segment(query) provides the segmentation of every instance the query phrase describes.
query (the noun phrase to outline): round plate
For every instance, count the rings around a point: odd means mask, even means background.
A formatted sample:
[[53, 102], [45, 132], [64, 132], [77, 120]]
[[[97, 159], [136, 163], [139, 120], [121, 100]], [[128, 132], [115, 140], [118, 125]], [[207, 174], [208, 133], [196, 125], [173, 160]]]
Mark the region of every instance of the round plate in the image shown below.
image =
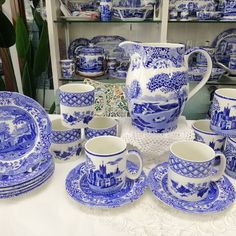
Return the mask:
[[[143, 171], [139, 178], [134, 181], [134, 180], [127, 179], [125, 186], [118, 192], [113, 194], [109, 194], [105, 195], [99, 194], [90, 189], [87, 181], [86, 172], [86, 167], [84, 162], [75, 168], [71, 170], [66, 179], [66, 189], [69, 195], [75, 200], [79, 202], [84, 205], [92, 207], [105, 208], [113, 208], [122, 206], [131, 203], [136, 200], [140, 198], [140, 196], [144, 193], [146, 186], [146, 177]], [[127, 165], [130, 171], [137, 172], [137, 166], [131, 162], [127, 162]]]
[[182, 211], [190, 213], [206, 213], [219, 212], [230, 206], [234, 202], [235, 198], [235, 191], [233, 186], [227, 177], [223, 176], [219, 181], [211, 183], [209, 193], [207, 197], [203, 200], [195, 202], [192, 202], [181, 200], [173, 196], [169, 191], [167, 187], [167, 182], [168, 162], [163, 163], [158, 165], [151, 170], [148, 177], [148, 184], [151, 190], [156, 197], [161, 201], [169, 206]]
[[51, 143], [50, 139], [51, 131], [51, 124], [48, 115], [41, 105], [34, 100], [19, 93], [5, 92], [0, 92], [0, 174], [16, 174], [24, 171], [28, 168], [35, 165], [41, 159], [43, 154], [48, 152]]

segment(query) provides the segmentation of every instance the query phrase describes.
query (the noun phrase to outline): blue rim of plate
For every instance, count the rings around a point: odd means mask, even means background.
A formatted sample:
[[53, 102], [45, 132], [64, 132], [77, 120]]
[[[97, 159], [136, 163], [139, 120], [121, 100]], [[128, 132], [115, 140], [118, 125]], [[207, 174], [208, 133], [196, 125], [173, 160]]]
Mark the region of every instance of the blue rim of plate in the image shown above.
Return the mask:
[[22, 184], [32, 180], [35, 178], [36, 178], [46, 171], [52, 165], [53, 161], [52, 154], [48, 152], [47, 154], [44, 154], [44, 156], [42, 160], [36, 165], [31, 169], [25, 172], [15, 175], [10, 175], [12, 176], [6, 175], [0, 175], [0, 188], [7, 188]]
[[223, 176], [219, 181], [215, 182], [211, 182], [210, 186], [210, 190], [207, 198], [196, 202], [192, 202], [181, 200], [175, 197], [168, 191], [167, 184], [168, 162], [165, 162], [158, 165], [151, 170], [148, 177], [148, 184], [151, 190], [156, 197], [162, 202], [167, 205], [171, 207], [188, 213], [192, 213], [203, 214], [223, 211], [233, 203], [235, 199], [235, 192], [234, 188], [232, 184], [226, 176]]
[[15, 191], [9, 192], [11, 193], [0, 194], [0, 199], [10, 198], [20, 196], [20, 195], [28, 193], [43, 185], [45, 183], [50, 179], [54, 172], [54, 167], [51, 172], [50, 172], [42, 179], [38, 182], [33, 185], [29, 186], [26, 188], [18, 189]]
[[0, 163], [1, 174], [5, 174], [13, 172], [16, 174], [25, 171], [29, 166], [33, 166], [35, 162], [41, 159], [42, 155], [47, 152], [51, 144], [51, 123], [47, 113], [41, 105], [33, 99], [21, 94], [13, 92], [0, 92], [0, 124], [2, 128], [2, 134], [4, 138], [4, 142], [1, 142]]
[[16, 185], [12, 187], [6, 188], [0, 188], [0, 194], [2, 194], [10, 192], [19, 190], [25, 188], [30, 187], [32, 185], [37, 183], [41, 181], [49, 175], [54, 171], [55, 167], [54, 163], [52, 162], [50, 167], [43, 173], [37, 177], [32, 180], [25, 183], [19, 184], [21, 185]]
[[[90, 207], [103, 208], [111, 208], [120, 207], [124, 205], [129, 204], [138, 199], [142, 196], [146, 188], [146, 176], [143, 170], [139, 178], [135, 180], [131, 180], [127, 178], [125, 185], [119, 192], [107, 195], [99, 194], [90, 189], [87, 181], [86, 174], [86, 168], [85, 163], [82, 163], [70, 171], [65, 181], [66, 189], [69, 195], [75, 200], [82, 204]], [[137, 171], [137, 166], [128, 160], [127, 165], [128, 169], [133, 172]]]

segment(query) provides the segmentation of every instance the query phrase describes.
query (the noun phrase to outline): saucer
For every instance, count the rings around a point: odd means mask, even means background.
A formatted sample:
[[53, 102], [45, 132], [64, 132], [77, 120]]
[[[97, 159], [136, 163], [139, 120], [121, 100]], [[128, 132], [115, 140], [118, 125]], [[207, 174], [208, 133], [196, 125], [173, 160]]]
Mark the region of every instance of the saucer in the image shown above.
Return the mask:
[[[144, 193], [146, 186], [146, 176], [144, 172], [142, 172], [139, 178], [134, 181], [127, 178], [125, 185], [120, 191], [116, 193], [103, 195], [95, 192], [91, 189], [90, 189], [87, 181], [86, 172], [86, 167], [84, 162], [79, 165], [71, 170], [66, 179], [66, 189], [69, 195], [75, 200], [79, 202], [84, 205], [92, 207], [103, 208], [111, 208], [120, 207], [127, 204], [131, 203], [136, 200], [140, 198], [140, 196]], [[137, 166], [131, 162], [127, 162], [128, 169], [131, 171], [137, 171]]]
[[235, 191], [233, 186], [227, 177], [223, 176], [219, 181], [215, 182], [211, 182], [208, 196], [204, 199], [196, 202], [192, 202], [181, 200], [173, 196], [169, 191], [167, 187], [168, 162], [165, 162], [158, 165], [151, 170], [148, 177], [148, 184], [151, 190], [158, 199], [169, 206], [182, 211], [190, 213], [206, 213], [219, 212], [223, 210], [231, 205], [235, 199]]

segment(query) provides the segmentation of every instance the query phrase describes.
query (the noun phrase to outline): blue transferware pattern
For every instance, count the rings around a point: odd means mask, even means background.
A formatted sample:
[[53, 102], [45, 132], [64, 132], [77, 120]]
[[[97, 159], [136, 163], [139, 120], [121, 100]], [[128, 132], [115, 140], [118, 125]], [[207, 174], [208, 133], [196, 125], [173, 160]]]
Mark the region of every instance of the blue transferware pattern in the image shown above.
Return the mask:
[[[131, 203], [136, 200], [139, 199], [144, 192], [146, 187], [146, 177], [143, 171], [138, 180], [131, 180], [127, 178], [125, 185], [120, 191], [110, 194], [99, 194], [90, 189], [87, 179], [86, 173], [86, 167], [84, 163], [82, 163], [75, 168], [71, 170], [66, 179], [66, 189], [69, 195], [75, 200], [79, 202], [84, 205], [92, 207], [105, 208], [111, 208], [120, 207], [127, 204]], [[128, 167], [130, 171], [137, 172], [137, 166], [131, 162], [127, 162]]]
[[[224, 136], [227, 136], [236, 137], [236, 119], [235, 106], [229, 107], [228, 108], [229, 104], [228, 105], [227, 102], [225, 107], [219, 105], [219, 103], [218, 99], [221, 99], [221, 97], [215, 93], [212, 103], [211, 108], [211, 129], [220, 134]], [[236, 99], [228, 99], [228, 104], [231, 100], [235, 100], [236, 103]], [[222, 98], [226, 100], [227, 100], [227, 98]]]
[[78, 94], [79, 93], [71, 93], [60, 91], [59, 95], [60, 103], [61, 104], [65, 106], [74, 107], [81, 107], [92, 106], [94, 103], [94, 91], [86, 92]]
[[[205, 74], [207, 70], [208, 69], [204, 66], [200, 67], [192, 67], [188, 72], [188, 80], [191, 81], [201, 81], [203, 77], [204, 73]], [[210, 76], [209, 81], [217, 80], [224, 74], [225, 70], [221, 68], [212, 68], [212, 71]]]
[[232, 70], [236, 70], [236, 54], [232, 55], [234, 56], [231, 55], [229, 63], [229, 69]]
[[112, 17], [112, 0], [100, 0], [100, 8], [99, 6], [101, 15], [100, 18], [101, 16], [101, 21], [110, 21]]
[[3, 174], [14, 172], [15, 174], [23, 172], [41, 160], [43, 155], [48, 152], [49, 147], [51, 143], [50, 139], [51, 133], [51, 124], [47, 114], [43, 108], [34, 100], [21, 94], [9, 92], [0, 92], [0, 138], [1, 142], [0, 147], [0, 173]]
[[116, 136], [117, 134], [117, 128], [116, 126], [114, 127], [103, 129], [99, 129], [85, 128], [85, 137], [86, 139], [90, 139], [94, 137], [107, 135]]
[[222, 211], [228, 207], [234, 202], [235, 198], [235, 191], [233, 186], [227, 177], [223, 176], [219, 181], [210, 183], [210, 188], [208, 194], [206, 198], [202, 200], [194, 202], [189, 201], [181, 200], [173, 196], [168, 189], [167, 182], [168, 162], [165, 162], [158, 165], [151, 170], [148, 177], [148, 184], [151, 190], [155, 196], [161, 201], [167, 205], [176, 209], [189, 213], [193, 213], [202, 214]]
[[53, 161], [52, 156], [49, 152], [47, 153], [45, 153], [42, 160], [36, 165], [30, 168], [26, 171], [22, 173], [16, 174], [15, 175], [13, 171], [13, 175], [0, 175], [0, 188], [6, 188], [22, 184], [32, 180], [43, 174], [46, 171], [53, 165]]
[[83, 124], [88, 124], [92, 119], [94, 115], [94, 112], [92, 111], [86, 111], [84, 112], [74, 112], [73, 115], [64, 113], [62, 113], [63, 118], [64, 122], [65, 122], [71, 125], [72, 126], [73, 126], [81, 122], [82, 120]]
[[79, 129], [71, 129], [73, 130], [59, 131], [53, 130], [52, 135], [52, 141], [53, 143], [62, 144], [74, 142], [78, 141], [81, 137], [81, 130]]
[[236, 1], [234, 0], [222, 0], [222, 10], [224, 14], [223, 20], [236, 20]]
[[234, 140], [230, 138], [228, 138], [224, 152], [224, 153], [226, 157], [226, 171], [225, 169], [226, 174], [227, 174], [233, 178], [236, 179], [236, 140]]
[[53, 152], [55, 155], [55, 156], [57, 159], [65, 161], [70, 159], [73, 155], [75, 155], [79, 156], [82, 149], [82, 147], [80, 143], [79, 145], [71, 146], [67, 148], [68, 149], [61, 151], [63, 150], [53, 150]]
[[170, 165], [169, 166], [175, 173], [191, 178], [202, 178], [207, 177], [212, 175], [211, 171], [214, 160], [212, 160], [204, 162], [194, 163], [196, 162], [185, 161], [175, 156], [171, 153], [170, 153], [169, 157], [169, 161]]
[[60, 61], [61, 67], [61, 73], [63, 78], [68, 79], [72, 78], [74, 77], [75, 69], [75, 65], [73, 60], [62, 60]]
[[68, 58], [72, 59], [76, 59], [76, 58], [79, 54], [79, 52], [81, 48], [81, 47], [88, 46], [90, 42], [90, 40], [85, 38], [78, 38], [74, 40], [70, 43], [70, 44], [68, 48]]
[[201, 11], [197, 12], [197, 17], [199, 21], [213, 20], [217, 20], [221, 19], [222, 15], [222, 13], [217, 11]]

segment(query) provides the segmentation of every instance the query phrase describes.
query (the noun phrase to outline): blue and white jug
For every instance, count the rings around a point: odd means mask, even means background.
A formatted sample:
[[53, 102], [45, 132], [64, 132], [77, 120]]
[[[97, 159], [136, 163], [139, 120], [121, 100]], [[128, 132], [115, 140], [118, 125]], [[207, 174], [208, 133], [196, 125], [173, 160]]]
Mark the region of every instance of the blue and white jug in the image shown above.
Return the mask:
[[[137, 43], [126, 41], [119, 45], [131, 56], [131, 61], [126, 80], [126, 97], [128, 101], [128, 105], [133, 125], [143, 131], [154, 133], [168, 132], [174, 130], [177, 126], [178, 118], [182, 112], [186, 101], [199, 91], [205, 84], [208, 80], [210, 76], [212, 68], [212, 63], [211, 58], [206, 51], [198, 48], [192, 49], [185, 52], [185, 45], [181, 44], [159, 43]], [[188, 69], [188, 59], [190, 55], [197, 52], [201, 53], [207, 58], [207, 70], [201, 82], [188, 94], [188, 77], [187, 73]]]

